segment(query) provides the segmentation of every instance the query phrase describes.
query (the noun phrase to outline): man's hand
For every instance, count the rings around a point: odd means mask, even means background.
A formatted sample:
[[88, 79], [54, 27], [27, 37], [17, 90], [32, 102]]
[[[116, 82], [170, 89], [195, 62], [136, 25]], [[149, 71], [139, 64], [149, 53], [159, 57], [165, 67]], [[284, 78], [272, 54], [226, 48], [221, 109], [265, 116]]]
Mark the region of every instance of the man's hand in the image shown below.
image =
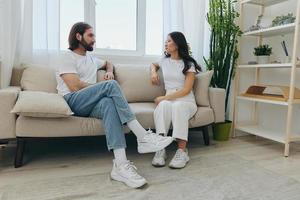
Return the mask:
[[154, 101], [157, 106], [161, 101], [165, 100], [169, 100], [165, 97], [167, 96], [160, 96], [156, 98], [155, 99]]
[[104, 79], [107, 80], [113, 80], [114, 79], [114, 75], [113, 72], [106, 72], [104, 76]]

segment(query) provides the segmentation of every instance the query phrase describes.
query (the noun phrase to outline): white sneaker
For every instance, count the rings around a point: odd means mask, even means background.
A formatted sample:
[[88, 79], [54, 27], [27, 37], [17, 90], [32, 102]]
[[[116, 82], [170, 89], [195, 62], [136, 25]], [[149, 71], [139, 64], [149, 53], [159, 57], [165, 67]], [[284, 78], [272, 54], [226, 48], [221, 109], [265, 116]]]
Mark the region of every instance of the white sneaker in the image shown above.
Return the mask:
[[118, 165], [115, 163], [115, 159], [113, 162], [113, 168], [111, 172], [111, 178], [114, 180], [119, 181], [124, 183], [128, 186], [133, 188], [137, 188], [141, 187], [147, 183], [146, 179], [138, 174], [136, 170], [138, 169], [133, 165], [133, 163], [129, 161], [128, 161], [122, 164]]
[[175, 154], [170, 163], [169, 166], [171, 168], [177, 169], [184, 168], [189, 161], [188, 151], [183, 151], [182, 149], [178, 149]]
[[138, 144], [138, 152], [141, 153], [151, 153], [159, 151], [163, 149], [172, 143], [175, 140], [171, 137], [165, 137], [158, 134], [154, 133], [150, 130], [148, 130], [142, 141], [137, 140]]
[[167, 158], [166, 151], [167, 150], [163, 149], [155, 153], [155, 157], [154, 155], [152, 162], [152, 165], [156, 167], [161, 167], [165, 166], [165, 162]]

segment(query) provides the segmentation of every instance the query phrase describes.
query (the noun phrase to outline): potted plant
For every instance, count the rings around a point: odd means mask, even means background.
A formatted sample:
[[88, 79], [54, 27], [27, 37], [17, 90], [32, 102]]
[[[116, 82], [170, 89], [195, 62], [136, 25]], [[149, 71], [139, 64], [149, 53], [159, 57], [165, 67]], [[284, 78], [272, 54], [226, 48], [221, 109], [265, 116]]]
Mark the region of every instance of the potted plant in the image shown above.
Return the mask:
[[272, 53], [272, 49], [269, 45], [265, 44], [261, 45], [258, 45], [260, 46], [254, 48], [254, 54], [257, 58], [257, 63], [262, 64], [266, 64], [270, 62], [270, 56]]
[[[236, 24], [236, 20], [239, 16], [239, 14], [235, 9], [237, 1], [235, 0], [209, 0], [209, 11], [207, 14], [207, 20], [210, 26], [211, 31], [210, 40], [210, 50], [209, 57], [204, 59], [206, 66], [208, 70], [213, 70], [214, 72], [211, 83], [212, 87], [224, 88], [226, 90], [225, 107], [225, 113], [228, 107], [229, 95], [231, 86], [231, 82], [234, 76], [236, 64], [237, 59], [239, 55], [237, 48], [238, 38], [242, 33], [239, 26]], [[229, 138], [232, 122], [227, 119], [224, 123], [220, 123], [214, 124], [213, 129], [214, 140], [228, 140]]]

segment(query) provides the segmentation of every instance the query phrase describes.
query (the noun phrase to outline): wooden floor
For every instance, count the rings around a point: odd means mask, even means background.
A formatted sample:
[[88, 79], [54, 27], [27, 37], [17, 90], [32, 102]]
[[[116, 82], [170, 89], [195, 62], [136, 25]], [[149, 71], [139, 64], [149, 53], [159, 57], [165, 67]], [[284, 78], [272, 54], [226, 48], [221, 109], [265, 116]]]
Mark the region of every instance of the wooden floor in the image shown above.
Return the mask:
[[[150, 165], [153, 154], [141, 155], [137, 153], [135, 137], [127, 134], [128, 158], [136, 163], [140, 172], [146, 177], [149, 183], [143, 194], [138, 192], [134, 199], [140, 199], [141, 195], [147, 194], [156, 199], [163, 196], [154, 196], [160, 188], [171, 188], [174, 177], [178, 175], [188, 179], [181, 178], [175, 181], [184, 180], [192, 184], [193, 176], [199, 176], [199, 181], [193, 184], [202, 184], [201, 180], [208, 182], [213, 179], [213, 185], [220, 184], [224, 191], [219, 191], [212, 188], [206, 189], [213, 191], [208, 193], [203, 193], [203, 198], [218, 199], [268, 199], [267, 197], [259, 198], [255, 195], [249, 196], [254, 190], [257, 194], [264, 193], [257, 184], [259, 178], [270, 181], [268, 190], [274, 190], [271, 195], [281, 188], [293, 188], [290, 198], [284, 199], [300, 199], [300, 143], [291, 144], [290, 158], [283, 157], [283, 145], [278, 143], [253, 136], [242, 136], [226, 142], [213, 142], [209, 147], [203, 146], [202, 134], [196, 133], [190, 133], [189, 150], [191, 161], [186, 169], [175, 171], [166, 167], [158, 169]], [[23, 167], [17, 169], [13, 168], [15, 146], [14, 142], [0, 149], [0, 200], [35, 199], [99, 199], [98, 195], [108, 194], [104, 199], [112, 199], [125, 198], [132, 191], [125, 186], [118, 183], [107, 181], [111, 167], [112, 154], [106, 150], [106, 142], [104, 137], [74, 138], [36, 142], [29, 143], [26, 149]], [[93, 184], [98, 185], [99, 193], [89, 193], [90, 196], [85, 196], [82, 188], [81, 195], [72, 193], [77, 191], [68, 189], [79, 187], [76, 182], [90, 184], [88, 188], [93, 188]], [[243, 170], [238, 171], [244, 167], [249, 176], [257, 176], [252, 179], [246, 176], [241, 184], [231, 183], [233, 188], [227, 188], [226, 183], [219, 183], [218, 180], [229, 181], [228, 173], [236, 177], [244, 175]], [[168, 148], [169, 161], [172, 157], [176, 148], [175, 143]], [[51, 184], [63, 184], [64, 189], [52, 188]], [[119, 197], [117, 192], [108, 193], [112, 186], [120, 190]], [[211, 178], [213, 169], [220, 171], [217, 176]], [[245, 188], [248, 183], [252, 190], [249, 195]], [[30, 190], [30, 184], [35, 188], [40, 187], [40, 191]], [[89, 183], [93, 180], [95, 176], [95, 183]], [[89, 179], [84, 179], [81, 177], [90, 177]], [[270, 182], [274, 179], [276, 181], [278, 176], [278, 181]], [[259, 183], [265, 181], [261, 179]], [[23, 194], [18, 196], [18, 192]], [[209, 196], [214, 192], [214, 196]], [[272, 199], [277, 199], [273, 195]]]

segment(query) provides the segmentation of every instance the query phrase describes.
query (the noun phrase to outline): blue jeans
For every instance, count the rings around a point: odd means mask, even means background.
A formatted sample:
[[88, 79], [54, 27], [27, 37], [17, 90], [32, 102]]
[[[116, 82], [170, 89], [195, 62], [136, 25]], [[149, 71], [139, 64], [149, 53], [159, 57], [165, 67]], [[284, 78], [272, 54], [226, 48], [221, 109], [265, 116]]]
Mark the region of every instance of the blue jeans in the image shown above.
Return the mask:
[[103, 120], [107, 143], [108, 150], [122, 148], [126, 148], [125, 136], [123, 132], [123, 124], [135, 119], [135, 117], [130, 108], [127, 101], [124, 96], [118, 83], [114, 80], [111, 80], [98, 83], [87, 87], [78, 91], [67, 94], [64, 97], [69, 106], [76, 116], [97, 118]]

